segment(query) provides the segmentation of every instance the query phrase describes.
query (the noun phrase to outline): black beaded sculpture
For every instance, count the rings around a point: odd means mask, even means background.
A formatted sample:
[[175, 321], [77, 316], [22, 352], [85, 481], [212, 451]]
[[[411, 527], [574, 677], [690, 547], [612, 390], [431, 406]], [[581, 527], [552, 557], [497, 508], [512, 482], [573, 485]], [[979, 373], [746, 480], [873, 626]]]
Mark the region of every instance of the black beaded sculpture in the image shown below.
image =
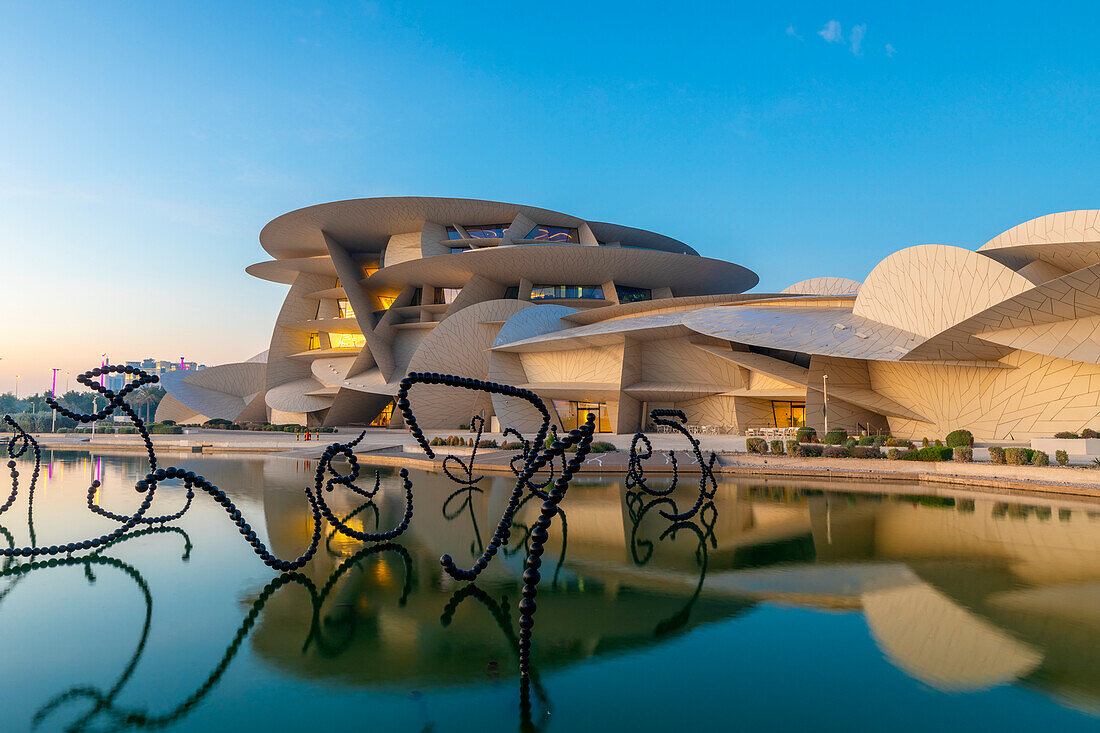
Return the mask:
[[[677, 512], [673, 504], [671, 512], [663, 508], [658, 511], [668, 520], [688, 520], [695, 516], [706, 501], [712, 499], [717, 489], [717, 481], [712, 470], [718, 458], [713, 450], [705, 462], [698, 442], [684, 426], [687, 417], [683, 411], [675, 409], [655, 409], [650, 412], [650, 418], [655, 424], [667, 427], [685, 436], [688, 440], [700, 469], [699, 490], [696, 500], [692, 507], [682, 512]], [[652, 443], [644, 433], [640, 432], [635, 434], [632, 440], [629, 454], [627, 474], [624, 483], [628, 491], [638, 489], [652, 496], [666, 496], [673, 493], [677, 487], [679, 479], [677, 461], [674, 450], [669, 450], [668, 454], [673, 473], [672, 481], [667, 488], [660, 489], [649, 487], [642, 462], [653, 457]], [[638, 448], [639, 444], [644, 444], [644, 453], [639, 453]]]

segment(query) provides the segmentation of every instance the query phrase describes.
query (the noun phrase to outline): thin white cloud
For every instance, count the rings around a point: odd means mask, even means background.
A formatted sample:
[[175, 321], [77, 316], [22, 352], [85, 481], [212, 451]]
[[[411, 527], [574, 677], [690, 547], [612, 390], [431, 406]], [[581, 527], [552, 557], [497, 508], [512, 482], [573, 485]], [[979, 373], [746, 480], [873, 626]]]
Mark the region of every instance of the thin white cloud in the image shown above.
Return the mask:
[[826, 41], [832, 43], [842, 43], [844, 40], [841, 25], [838, 21], [834, 19], [827, 22], [823, 28], [817, 33]]
[[861, 55], [861, 48], [862, 42], [866, 34], [866, 24], [861, 24], [853, 27], [850, 36], [851, 51], [855, 55]]
[[895, 55], [896, 51], [892, 44], [887, 43], [885, 46], [885, 52], [887, 57], [892, 57]]
[[794, 38], [800, 41], [804, 40], [802, 36], [797, 33], [793, 25], [789, 25], [786, 30], [786, 35]]

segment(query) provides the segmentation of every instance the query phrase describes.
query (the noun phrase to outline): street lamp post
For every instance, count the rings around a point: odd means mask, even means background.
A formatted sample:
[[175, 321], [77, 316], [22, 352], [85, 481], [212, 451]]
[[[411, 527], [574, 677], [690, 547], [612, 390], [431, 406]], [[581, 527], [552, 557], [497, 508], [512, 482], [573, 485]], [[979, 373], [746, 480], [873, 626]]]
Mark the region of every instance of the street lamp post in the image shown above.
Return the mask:
[[827, 396], [827, 383], [828, 375], [824, 374], [822, 378], [823, 380], [823, 404], [824, 426], [824, 430], [827, 435], [828, 432], [828, 419]]
[[[98, 409], [98, 396], [93, 396], [93, 415]], [[96, 421], [94, 418], [91, 423], [91, 434], [94, 438], [95, 433]]]
[[18, 400], [19, 390], [19, 382], [20, 376], [16, 374], [15, 379], [15, 399]]

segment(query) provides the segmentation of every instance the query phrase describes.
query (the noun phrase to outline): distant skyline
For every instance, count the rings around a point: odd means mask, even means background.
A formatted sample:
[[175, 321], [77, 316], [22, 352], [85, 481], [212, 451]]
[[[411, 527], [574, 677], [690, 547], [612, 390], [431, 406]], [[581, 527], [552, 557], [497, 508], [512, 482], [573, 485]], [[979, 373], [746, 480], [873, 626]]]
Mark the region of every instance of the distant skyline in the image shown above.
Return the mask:
[[820, 274], [860, 279], [888, 253], [916, 244], [939, 243], [975, 248], [1014, 224], [1054, 211], [1100, 208], [1100, 148], [1094, 116], [1100, 97], [1100, 59], [1093, 37], [1100, 15], [1095, 3], [1061, 4], [1056, 10], [1017, 3], [970, 7], [961, 4], [787, 3], [770, 4], [504, 3], [194, 3], [186, 4], [7, 2], [0, 12], [0, 283], [7, 307], [0, 329], [0, 391], [48, 389], [51, 366], [76, 373], [98, 364], [103, 352], [120, 361], [151, 356], [212, 364], [245, 359], [265, 349], [285, 287], [249, 277], [244, 266], [267, 258], [256, 239], [263, 224], [286, 211], [337, 199], [397, 195], [454, 196], [518, 202], [653, 230], [760, 273], [762, 292]]

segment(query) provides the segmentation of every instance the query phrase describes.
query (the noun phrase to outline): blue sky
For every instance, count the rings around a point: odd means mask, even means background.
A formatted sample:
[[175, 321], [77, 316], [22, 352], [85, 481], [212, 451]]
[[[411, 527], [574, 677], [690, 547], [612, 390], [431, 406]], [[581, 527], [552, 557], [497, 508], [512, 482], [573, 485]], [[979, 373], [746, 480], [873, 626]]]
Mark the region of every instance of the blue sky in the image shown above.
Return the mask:
[[705, 255], [736, 261], [760, 273], [762, 291], [820, 274], [862, 279], [876, 262], [894, 250], [924, 242], [976, 247], [1010, 226], [1052, 211], [1100, 207], [1100, 57], [1095, 38], [1100, 12], [1094, 2], [1053, 6], [914, 3], [420, 3], [59, 3], [6, 1], [0, 9], [0, 276], [10, 315], [0, 326], [0, 390], [43, 386], [50, 366], [82, 370], [106, 351], [114, 359], [185, 356], [211, 364], [248, 357], [265, 348], [284, 288], [245, 276], [244, 266], [265, 258], [256, 238], [263, 224], [285, 211], [329, 200], [380, 195], [461, 196], [521, 202], [655, 230], [684, 240]]

